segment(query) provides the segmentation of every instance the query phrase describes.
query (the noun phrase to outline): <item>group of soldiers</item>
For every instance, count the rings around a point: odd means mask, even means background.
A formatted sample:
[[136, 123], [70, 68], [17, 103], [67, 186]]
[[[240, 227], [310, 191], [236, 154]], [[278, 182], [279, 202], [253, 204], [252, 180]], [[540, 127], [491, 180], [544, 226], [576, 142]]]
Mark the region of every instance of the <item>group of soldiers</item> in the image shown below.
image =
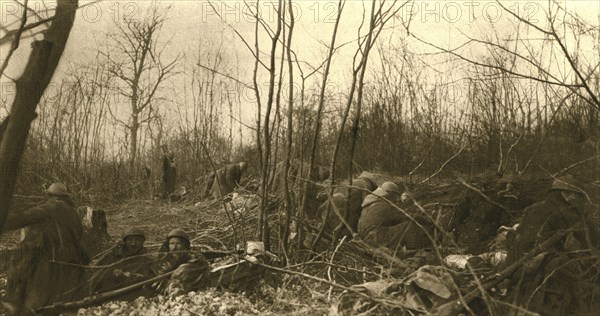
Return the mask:
[[[181, 229], [175, 229], [167, 235], [157, 255], [150, 254], [144, 246], [146, 235], [138, 228], [130, 228], [124, 233], [120, 242], [96, 259], [90, 259], [82, 242], [83, 229], [79, 215], [65, 185], [55, 182], [47, 189], [48, 199], [45, 203], [22, 212], [10, 213], [4, 226], [6, 230], [24, 229], [20, 252], [9, 273], [6, 296], [2, 305], [16, 315], [24, 315], [55, 302], [62, 302], [117, 289], [175, 271], [180, 266], [193, 263], [193, 274], [200, 279], [209, 266], [208, 261], [200, 254], [192, 253], [190, 236]], [[572, 308], [572, 304], [584, 304], [575, 298], [569, 298], [568, 303], [563, 299], [560, 306], [549, 307], [548, 296], [540, 295], [537, 288], [542, 281], [555, 287], [560, 287], [568, 293], [580, 293], [584, 297], [585, 288], [581, 286], [583, 279], [600, 273], [597, 269], [600, 215], [583, 188], [572, 176], [555, 179], [544, 200], [527, 207], [516, 231], [507, 239], [508, 251], [507, 265], [513, 264], [528, 253], [544, 245], [544, 249], [527, 263], [530, 273], [543, 269], [552, 272], [550, 280], [538, 280], [534, 273], [520, 290], [534, 296], [544, 308]], [[375, 247], [386, 247], [390, 250], [432, 248], [434, 226], [430, 218], [422, 214], [411, 214], [404, 211], [403, 204], [412, 203], [412, 195], [394, 182], [387, 181], [378, 186], [372, 174], [363, 171], [349, 186], [339, 186], [318, 208], [316, 214], [323, 228], [335, 238], [345, 235], [354, 238], [358, 238]], [[246, 166], [241, 163], [232, 165], [212, 175], [211, 188], [222, 194], [230, 189], [226, 185], [232, 180], [237, 183]], [[166, 291], [180, 281], [176, 278], [164, 278], [128, 294], [132, 297]], [[570, 282], [551, 282], [562, 274], [567, 275]], [[555, 241], [549, 244], [545, 241], [561, 234]]]
[[395, 250], [400, 248], [419, 249], [431, 246], [431, 240], [432, 226], [426, 217], [405, 213], [399, 206], [409, 198], [407, 192], [391, 181], [387, 181], [378, 186], [372, 174], [368, 172], [364, 172], [352, 181], [352, 185], [348, 187], [342, 186], [336, 188], [330, 198], [319, 206], [317, 213], [320, 218], [321, 225], [325, 227], [325, 231], [331, 234], [333, 238], [337, 239], [342, 236], [353, 237], [357, 236], [374, 247], [385, 247]]
[[[209, 266], [202, 254], [191, 251], [191, 243], [189, 235], [182, 229], [172, 230], [166, 237], [157, 255], [149, 253], [144, 245], [146, 237], [141, 229], [133, 227], [125, 231], [120, 242], [108, 250], [100, 254], [98, 258], [90, 258], [87, 247], [83, 244], [84, 231], [79, 214], [66, 186], [61, 183], [53, 183], [46, 191], [48, 199], [42, 204], [21, 212], [10, 212], [4, 227], [7, 231], [22, 229], [22, 238], [19, 250], [11, 264], [8, 276], [6, 294], [0, 307], [14, 315], [24, 315], [33, 313], [40, 308], [58, 302], [67, 302], [125, 287], [140, 281], [149, 279], [172, 272], [182, 265], [186, 267], [185, 273], [192, 271], [197, 277], [204, 275]], [[216, 198], [222, 197], [231, 192], [239, 184], [242, 174], [246, 168], [246, 162], [227, 165], [206, 177], [202, 193], [203, 198], [211, 194]], [[156, 293], [165, 293], [181, 286], [180, 274], [173, 273], [171, 278], [165, 278], [119, 297], [125, 299], [152, 295]]]
[[[600, 275], [598, 247], [600, 243], [600, 209], [597, 204], [600, 196], [593, 188], [586, 191], [586, 186], [572, 176], [556, 177], [544, 198], [522, 210], [522, 216], [515, 230], [506, 235], [506, 260], [497, 267], [498, 271], [515, 267], [521, 267], [515, 275], [511, 286], [514, 303], [525, 305], [534, 311], [543, 314], [567, 315], [574, 311], [585, 313], [599, 307], [590, 303], [598, 300], [593, 298], [600, 289]], [[385, 182], [376, 188], [376, 184], [371, 174], [365, 172], [352, 181], [352, 185], [339, 187], [319, 208], [320, 220], [326, 231], [331, 233], [334, 239], [344, 235], [362, 240], [373, 247], [384, 247], [394, 251], [401, 249], [417, 250], [431, 248], [434, 241], [434, 224], [426, 214], [410, 213], [408, 205], [413, 203], [413, 195], [392, 182]]]
[[[173, 229], [166, 237], [157, 255], [150, 254], [144, 245], [146, 237], [140, 228], [131, 228], [125, 231], [120, 242], [94, 259], [89, 258], [86, 248], [81, 242], [83, 235], [83, 227], [78, 213], [65, 185], [61, 183], [54, 183], [47, 190], [48, 199], [45, 203], [19, 213], [10, 213], [4, 226], [6, 230], [24, 229], [20, 249], [10, 269], [7, 282], [6, 295], [3, 299], [2, 308], [14, 315], [27, 315], [35, 313], [40, 308], [58, 302], [66, 302], [117, 289], [162, 275], [172, 271], [184, 264], [193, 262], [196, 268], [208, 269], [208, 261], [200, 254], [192, 253], [190, 236], [182, 229]], [[157, 293], [164, 293], [170, 285], [172, 279], [166, 278], [128, 293], [128, 297], [148, 296]]]

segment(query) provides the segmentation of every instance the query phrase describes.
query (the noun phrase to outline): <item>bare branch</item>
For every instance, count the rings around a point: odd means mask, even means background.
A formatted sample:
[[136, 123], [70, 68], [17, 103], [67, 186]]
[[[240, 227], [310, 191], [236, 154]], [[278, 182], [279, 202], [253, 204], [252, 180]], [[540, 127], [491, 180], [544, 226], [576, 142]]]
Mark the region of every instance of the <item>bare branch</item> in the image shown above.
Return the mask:
[[[21, 35], [24, 29], [25, 25], [27, 21], [27, 10], [23, 10], [23, 13], [21, 18], [21, 22], [20, 26], [15, 35], [15, 38], [7, 54], [5, 59], [0, 67], [0, 77], [3, 75], [4, 71], [8, 65], [8, 63], [11, 57], [14, 52], [18, 47], [20, 42]], [[23, 6], [27, 8], [27, 4], [28, 0], [25, 0]]]
[[452, 156], [442, 164], [442, 166], [433, 174], [424, 180], [420, 182], [421, 184], [425, 183], [431, 179], [436, 176], [443, 170], [446, 165], [456, 157], [461, 154], [464, 149], [466, 148], [466, 144], [465, 144]]

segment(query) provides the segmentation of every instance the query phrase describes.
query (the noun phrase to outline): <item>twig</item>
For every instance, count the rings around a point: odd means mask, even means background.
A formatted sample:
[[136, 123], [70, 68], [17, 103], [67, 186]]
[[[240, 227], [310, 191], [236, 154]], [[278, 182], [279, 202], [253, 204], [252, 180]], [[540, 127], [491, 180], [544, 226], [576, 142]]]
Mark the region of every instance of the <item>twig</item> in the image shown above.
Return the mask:
[[412, 177], [415, 172], [419, 169], [430, 156], [437, 142], [437, 139], [434, 139], [434, 141], [427, 154], [415, 168], [409, 172], [409, 181], [412, 182]]
[[270, 270], [293, 275], [299, 276], [304, 278], [309, 279], [329, 285], [355, 294], [379, 304], [392, 307], [405, 309], [414, 311], [424, 313], [425, 311], [406, 306], [402, 304], [397, 300], [391, 300], [383, 298], [377, 298], [351, 287], [347, 287], [327, 280], [304, 273], [285, 269], [272, 266], [268, 265], [258, 262], [251, 262], [252, 264], [260, 266]]
[[426, 183], [428, 181], [439, 174], [449, 162], [462, 153], [462, 151], [466, 148], [466, 144], [462, 146], [459, 151], [452, 156], [446, 161], [445, 161], [439, 169], [433, 174], [424, 180], [419, 183], [423, 184]]
[[[376, 276], [380, 274], [370, 271], [365, 271], [361, 269], [353, 268], [351, 267], [334, 264], [330, 262], [322, 261], [308, 261], [310, 262], [305, 262], [293, 265], [288, 265], [287, 267], [288, 269], [305, 266], [312, 265], [326, 265], [334, 268], [362, 273], [366, 273], [371, 274]], [[348, 243], [345, 244], [348, 245]]]
[[197, 63], [197, 67], [198, 66], [216, 74], [220, 75], [233, 81], [247, 88], [253, 88], [252, 86], [246, 83], [245, 83], [238, 79], [230, 75], [219, 71], [204, 65], [200, 63]]
[[509, 209], [502, 205], [494, 201], [487, 195], [480, 190], [474, 187], [467, 183], [463, 180], [459, 178], [458, 180], [460, 184], [476, 192], [481, 196], [487, 201], [494, 205], [499, 207], [506, 211], [506, 212], [511, 213]]
[[566, 172], [571, 169], [576, 167], [589, 161], [600, 158], [600, 154], [596, 156], [592, 157], [575, 163], [562, 169], [559, 171], [553, 174], [552, 177], [554, 178], [561, 174]]
[[517, 145], [524, 135], [524, 133], [521, 133], [517, 139], [509, 148], [506, 154], [506, 161], [504, 164], [504, 168], [502, 165], [502, 155], [500, 156], [501, 160], [498, 167], [497, 172], [499, 174], [504, 174], [504, 173], [508, 167], [508, 161], [511, 153], [516, 145]]
[[[21, 24], [15, 35], [15, 39], [12, 43], [10, 49], [7, 54], [5, 59], [0, 67], [0, 77], [1, 77], [5, 70], [11, 57], [14, 52], [19, 46], [21, 35], [24, 30], [25, 25], [27, 21], [27, 10], [23, 9], [23, 14], [21, 20]], [[23, 5], [26, 9], [28, 0], [25, 0]]]
[[[335, 256], [340, 247], [344, 242], [347, 236], [344, 236], [340, 241], [338, 245], [335, 249], [331, 256], [329, 263], [332, 264]], [[330, 265], [327, 270], [328, 279], [331, 281], [332, 281], [331, 272], [332, 267]], [[328, 300], [330, 300], [333, 287], [330, 287], [328, 293]]]

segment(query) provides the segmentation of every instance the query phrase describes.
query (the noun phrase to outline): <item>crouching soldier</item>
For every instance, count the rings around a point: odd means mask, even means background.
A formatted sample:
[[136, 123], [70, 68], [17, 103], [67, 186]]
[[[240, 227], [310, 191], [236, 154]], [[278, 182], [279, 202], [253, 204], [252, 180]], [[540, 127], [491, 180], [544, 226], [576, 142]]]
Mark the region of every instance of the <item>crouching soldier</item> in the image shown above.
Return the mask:
[[[153, 268], [155, 276], [175, 271], [170, 278], [154, 283], [152, 286], [156, 292], [168, 294], [193, 287], [193, 284], [201, 281], [203, 274], [203, 269], [208, 270], [208, 262], [203, 255], [196, 254], [192, 254], [191, 244], [189, 236], [183, 229], [174, 229], [168, 234], [159, 251], [160, 253], [157, 265]], [[183, 265], [182, 270], [174, 271]]]
[[[153, 274], [151, 268], [153, 260], [147, 253], [145, 246], [144, 248], [145, 236], [143, 231], [136, 227], [126, 230], [121, 241], [93, 264], [102, 268], [93, 273], [90, 279], [90, 293], [95, 294], [117, 289], [133, 284], [147, 278]], [[136, 297], [149, 295], [150, 291], [138, 291], [121, 298], [126, 300], [135, 299]]]
[[[427, 247], [431, 245], [430, 239], [425, 231], [414, 222], [405, 214], [397, 209], [396, 204], [400, 203], [402, 193], [396, 184], [392, 182], [385, 182], [364, 200], [360, 217], [358, 224], [358, 234], [368, 243], [376, 247], [382, 246], [394, 250], [404, 246], [410, 249], [419, 249]], [[429, 229], [424, 219], [421, 224], [427, 226], [423, 228]], [[382, 198], [386, 198], [389, 202]]]
[[122, 237], [122, 241], [110, 249], [110, 250], [92, 263], [95, 265], [108, 265], [122, 260], [126, 258], [145, 254], [147, 251], [144, 246], [145, 238], [145, 234], [140, 228], [132, 227], [125, 231]]
[[[545, 249], [537, 250], [541, 252], [525, 264], [522, 273], [523, 278], [522, 287], [513, 291], [517, 297], [527, 297], [530, 301], [526, 304], [534, 311], [543, 314], [563, 315], [572, 314], [586, 314], [590, 308], [589, 303], [593, 301], [592, 293], [600, 289], [589, 288], [588, 280], [599, 273], [597, 266], [598, 257], [590, 256], [587, 251], [598, 248], [598, 210], [589, 204], [583, 186], [573, 176], [565, 176], [554, 180], [545, 200], [534, 204], [525, 209], [523, 217], [509, 246], [507, 265], [513, 264], [540, 245], [546, 245]], [[553, 244], [546, 244], [551, 237], [561, 237], [557, 234], [565, 235]]]
[[239, 162], [241, 163], [227, 165], [225, 168], [218, 170], [213, 181], [212, 186], [211, 192], [214, 198], [218, 199], [232, 192], [237, 188], [240, 183], [243, 172], [247, 169], [247, 165], [245, 162]]
[[182, 264], [174, 270], [165, 287], [164, 294], [171, 296], [176, 296], [187, 293], [191, 291], [196, 291], [207, 287], [210, 285], [208, 281], [208, 276], [210, 272], [210, 266], [207, 260], [202, 257], [199, 257]]
[[[343, 186], [335, 189], [333, 195], [319, 207], [317, 213], [321, 215], [322, 225], [325, 225], [325, 230], [333, 235], [335, 240], [341, 236], [347, 236], [351, 237], [353, 232], [356, 232], [359, 219], [361, 214], [362, 204], [364, 200], [377, 186], [372, 174], [363, 171], [357, 179], [353, 180], [351, 189]], [[351, 230], [349, 232], [347, 225]]]

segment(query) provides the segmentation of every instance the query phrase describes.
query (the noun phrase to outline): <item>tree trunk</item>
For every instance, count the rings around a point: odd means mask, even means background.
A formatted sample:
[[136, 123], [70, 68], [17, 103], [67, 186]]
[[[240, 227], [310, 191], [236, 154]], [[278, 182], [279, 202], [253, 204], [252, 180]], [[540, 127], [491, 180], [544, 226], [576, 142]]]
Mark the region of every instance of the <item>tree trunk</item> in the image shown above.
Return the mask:
[[45, 31], [44, 39], [32, 43], [32, 51], [22, 76], [16, 80], [16, 95], [11, 108], [10, 118], [0, 141], [0, 173], [2, 177], [0, 184], [0, 235], [9, 211], [16, 180], [18, 174], [20, 161], [24, 150], [31, 124], [36, 115], [37, 104], [49, 83], [60, 60], [73, 25], [78, 4], [78, 0], [58, 0], [55, 13], [55, 17], [49, 28]]
[[137, 142], [139, 127], [139, 122], [138, 115], [133, 113], [132, 118], [132, 123], [130, 129], [130, 165], [133, 170], [133, 168], [137, 159]]

